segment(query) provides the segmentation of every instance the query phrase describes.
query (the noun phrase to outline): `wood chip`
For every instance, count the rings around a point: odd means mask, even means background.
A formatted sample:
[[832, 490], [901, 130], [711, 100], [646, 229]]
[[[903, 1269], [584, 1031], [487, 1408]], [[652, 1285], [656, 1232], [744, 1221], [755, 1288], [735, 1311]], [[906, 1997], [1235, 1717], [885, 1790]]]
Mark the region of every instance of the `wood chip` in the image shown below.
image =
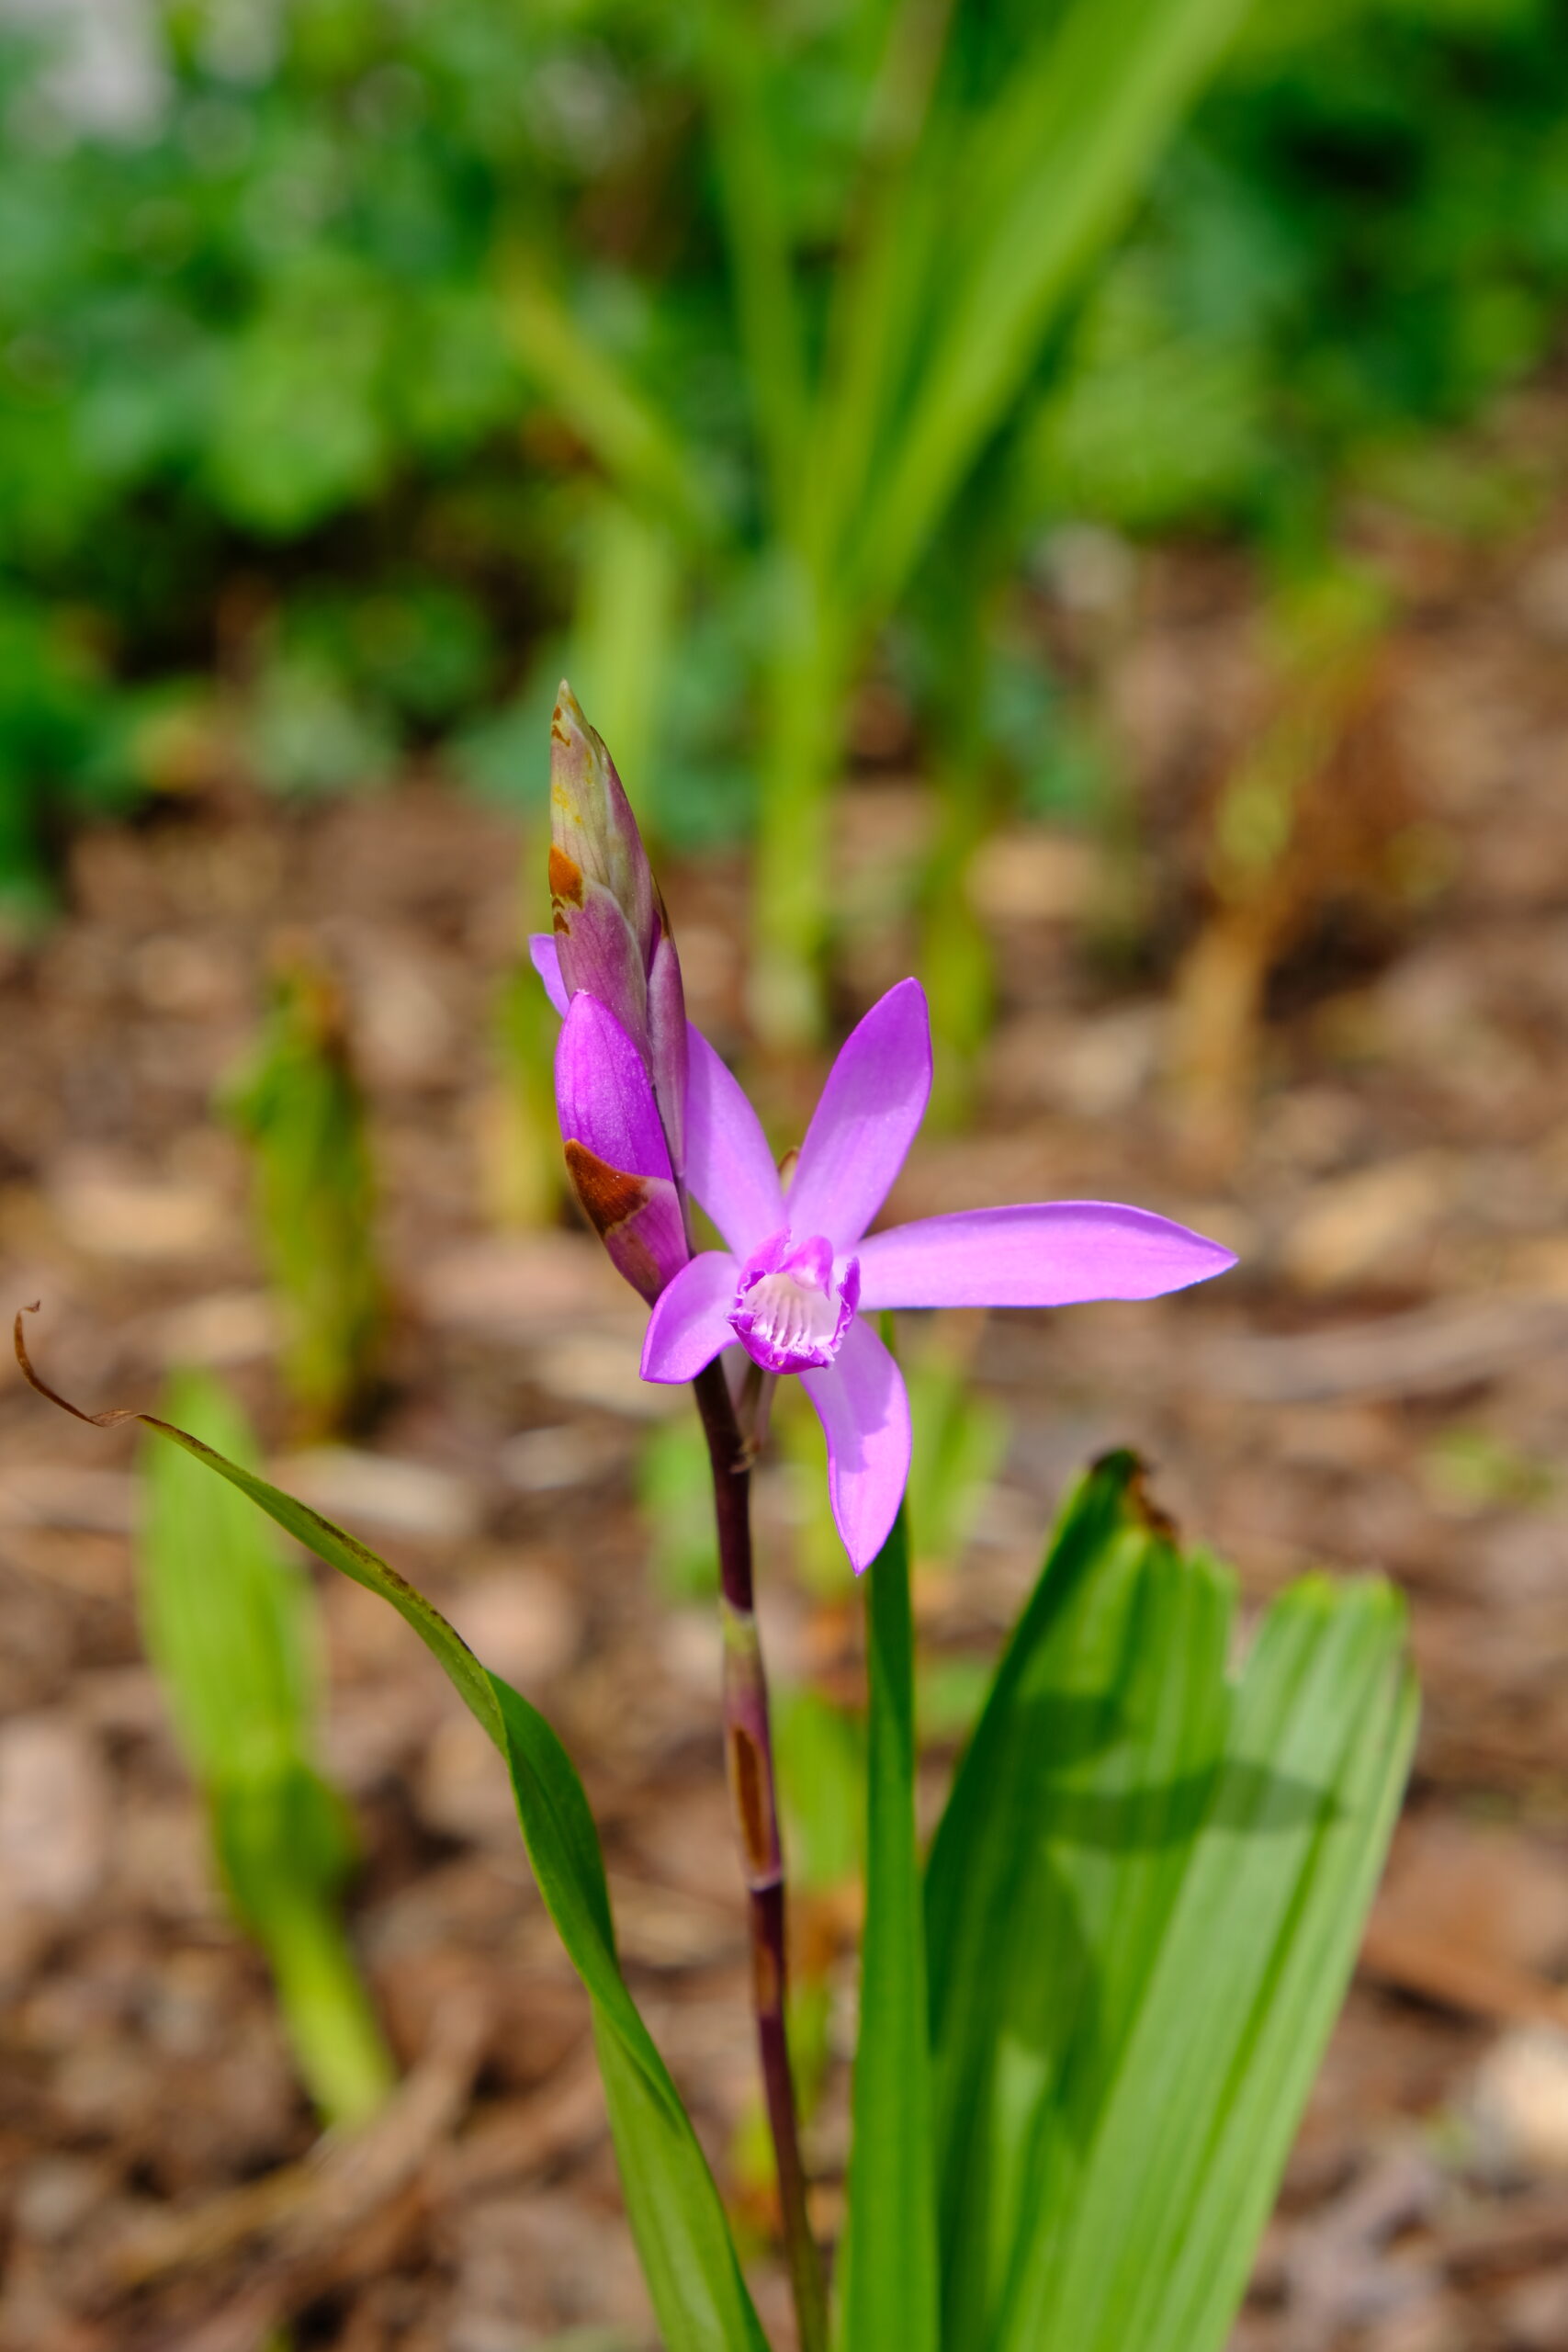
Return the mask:
[[1496, 1377], [1515, 1365], [1568, 1347], [1568, 1304], [1532, 1296], [1443, 1302], [1403, 1314], [1304, 1334], [1234, 1337], [1208, 1341], [1198, 1351], [1197, 1371], [1204, 1385], [1221, 1394], [1271, 1404], [1439, 1395]]

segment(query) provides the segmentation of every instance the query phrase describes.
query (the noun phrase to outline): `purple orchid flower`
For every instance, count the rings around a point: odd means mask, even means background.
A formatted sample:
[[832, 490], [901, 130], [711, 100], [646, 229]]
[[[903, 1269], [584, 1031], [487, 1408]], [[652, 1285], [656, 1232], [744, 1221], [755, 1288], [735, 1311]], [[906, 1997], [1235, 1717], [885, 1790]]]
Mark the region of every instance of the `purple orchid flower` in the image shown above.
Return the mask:
[[909, 1404], [898, 1366], [865, 1317], [886, 1308], [1039, 1306], [1156, 1297], [1218, 1274], [1235, 1262], [1234, 1253], [1179, 1224], [1136, 1207], [1094, 1202], [1048, 1203], [958, 1212], [868, 1234], [920, 1125], [932, 1079], [925, 993], [914, 978], [903, 980], [872, 1007], [844, 1045], [830, 1072], [786, 1190], [750, 1101], [701, 1032], [690, 1027], [685, 1182], [728, 1247], [690, 1256], [678, 1224], [669, 1166], [649, 1071], [614, 1015], [590, 996], [567, 994], [551, 939], [534, 939], [534, 963], [563, 1018], [556, 1077], [563, 1137], [642, 1186], [625, 1227], [611, 1227], [647, 1251], [642, 1290], [654, 1300], [640, 1366], [649, 1382], [686, 1383], [733, 1345], [766, 1374], [799, 1375], [825, 1430], [834, 1521], [857, 1574], [874, 1559], [888, 1534], [907, 1482], [910, 1453]]

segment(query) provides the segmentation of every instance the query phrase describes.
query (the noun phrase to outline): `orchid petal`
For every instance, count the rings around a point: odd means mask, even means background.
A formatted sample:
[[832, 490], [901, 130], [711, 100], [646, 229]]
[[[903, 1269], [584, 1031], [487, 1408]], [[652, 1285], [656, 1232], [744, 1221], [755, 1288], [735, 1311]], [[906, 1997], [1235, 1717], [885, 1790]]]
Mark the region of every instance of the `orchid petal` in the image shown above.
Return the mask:
[[530, 959], [554, 1010], [564, 1019], [569, 1004], [569, 993], [561, 975], [558, 944], [553, 933], [535, 933], [529, 935], [528, 945]]
[[[739, 1256], [747, 1256], [763, 1237], [785, 1224], [784, 1196], [778, 1172], [756, 1113], [735, 1077], [703, 1034], [687, 1022], [688, 1086], [685, 1176], [690, 1190]], [[552, 933], [535, 933], [528, 940], [530, 958], [554, 1009], [565, 1019], [570, 1001], [561, 974], [558, 942]], [[649, 996], [657, 1004], [668, 985], [657, 956]]]
[[734, 1301], [739, 1268], [728, 1252], [708, 1251], [693, 1258], [669, 1285], [654, 1307], [645, 1338], [641, 1364], [642, 1379], [655, 1383], [682, 1383], [694, 1378], [735, 1337], [728, 1317]]
[[558, 1042], [555, 1067], [558, 1112], [563, 1142], [576, 1141], [610, 1167], [636, 1175], [671, 1179], [672, 1171], [649, 1076], [639, 1052], [615, 1014], [593, 995], [581, 991], [572, 995]]
[[886, 1230], [860, 1242], [863, 1309], [964, 1306], [1042, 1306], [1156, 1297], [1219, 1274], [1235, 1262], [1234, 1253], [1179, 1224], [1135, 1207], [1096, 1202], [1062, 1202], [982, 1209], [933, 1217]]
[[826, 1368], [803, 1371], [799, 1375], [822, 1424], [828, 1444], [829, 1496], [836, 1525], [855, 1572], [861, 1574], [881, 1549], [895, 1520], [907, 1483], [911, 1450], [909, 1407], [902, 1375], [887, 1349], [868, 1324], [856, 1318], [847, 1329], [835, 1363]]
[[799, 1234], [824, 1233], [841, 1250], [854, 1247], [882, 1204], [908, 1153], [924, 1114], [931, 1082], [930, 1027], [924, 994], [918, 981], [907, 978], [887, 992], [865, 1015], [842, 1047], [834, 1064], [803, 1144], [788, 1197], [789, 1226]]
[[767, 1235], [784, 1226], [786, 1214], [780, 1179], [757, 1114], [736, 1079], [701, 1032], [688, 1024], [689, 1061], [685, 1174], [688, 1188], [739, 1258], [747, 1257]]

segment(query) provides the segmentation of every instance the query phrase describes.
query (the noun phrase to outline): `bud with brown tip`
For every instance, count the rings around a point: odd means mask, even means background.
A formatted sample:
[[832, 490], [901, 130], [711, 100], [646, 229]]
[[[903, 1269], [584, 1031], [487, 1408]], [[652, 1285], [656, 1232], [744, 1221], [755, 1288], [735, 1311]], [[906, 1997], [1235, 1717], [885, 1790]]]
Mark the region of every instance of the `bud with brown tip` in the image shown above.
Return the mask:
[[687, 1061], [686, 1019], [679, 964], [665, 911], [637, 824], [613, 761], [563, 680], [551, 721], [551, 845], [548, 873], [561, 982], [568, 998], [582, 990], [595, 997], [611, 1012], [641, 1054], [650, 1077], [674, 1174], [679, 1181], [683, 1162]]

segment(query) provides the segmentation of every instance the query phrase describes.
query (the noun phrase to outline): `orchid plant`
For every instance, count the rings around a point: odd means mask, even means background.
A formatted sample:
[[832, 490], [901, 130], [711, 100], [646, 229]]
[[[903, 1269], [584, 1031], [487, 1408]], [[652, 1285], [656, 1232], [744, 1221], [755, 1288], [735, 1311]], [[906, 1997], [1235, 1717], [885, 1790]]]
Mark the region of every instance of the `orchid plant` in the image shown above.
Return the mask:
[[[1235, 1671], [1233, 1578], [1204, 1554], [1184, 1552], [1128, 1453], [1095, 1464], [1068, 1499], [1034, 1590], [1005, 1649], [923, 1867], [916, 1836], [912, 1621], [905, 1502], [912, 1453], [908, 1395], [888, 1337], [897, 1309], [1147, 1299], [1224, 1272], [1229, 1250], [1148, 1210], [1085, 1201], [983, 1208], [872, 1230], [919, 1128], [932, 1081], [929, 1025], [919, 982], [903, 980], [868, 1012], [838, 1057], [797, 1153], [776, 1164], [746, 1094], [685, 1013], [675, 941], [626, 795], [605, 748], [563, 685], [552, 723], [552, 932], [533, 941], [534, 964], [561, 1019], [555, 1082], [566, 1164], [578, 1198], [615, 1266], [649, 1304], [642, 1376], [692, 1385], [711, 1461], [719, 1559], [727, 1760], [750, 1927], [755, 2024], [800, 2352], [1220, 2352], [1348, 1973], [1407, 1770], [1415, 1713], [1399, 1602], [1382, 1583], [1308, 1578], [1270, 1605]], [[787, 2030], [787, 1916], [768, 1697], [755, 1604], [749, 1487], [778, 1380], [798, 1377], [825, 1429], [833, 1521], [865, 1593], [868, 1695], [864, 1917], [846, 2213], [829, 2290], [796, 2114]], [[423, 1638], [504, 1758], [538, 1886], [588, 1993], [630, 2223], [670, 2352], [757, 2352], [766, 2342], [706, 2157], [621, 1973], [599, 1840], [578, 1775], [542, 1714], [482, 1665], [404, 1577], [349, 1534], [172, 1423], [141, 1415], [342, 1572], [384, 1595]], [[17, 1317], [17, 1358], [36, 1387], [83, 1419], [29, 1365]], [[725, 1246], [697, 1247], [700, 1210]]]

